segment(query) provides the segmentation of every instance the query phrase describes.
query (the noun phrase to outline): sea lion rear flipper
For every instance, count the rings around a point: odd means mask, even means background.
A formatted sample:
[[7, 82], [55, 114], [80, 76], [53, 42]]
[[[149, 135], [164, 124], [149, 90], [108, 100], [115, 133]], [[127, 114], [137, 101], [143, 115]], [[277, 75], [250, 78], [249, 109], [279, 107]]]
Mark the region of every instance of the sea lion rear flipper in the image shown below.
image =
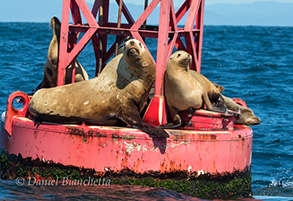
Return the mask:
[[203, 97], [203, 102], [206, 106], [208, 110], [222, 113], [226, 113], [227, 111], [227, 107], [225, 106], [221, 107], [213, 106], [208, 96], [206, 91], [204, 91], [203, 95], [202, 99]]
[[122, 114], [117, 114], [116, 117], [117, 118], [130, 125], [131, 127], [139, 129], [144, 132], [150, 135], [150, 136], [154, 136], [162, 138], [170, 137], [168, 136], [170, 135], [161, 128], [155, 127], [145, 123], [142, 120], [140, 117], [137, 106], [133, 103], [132, 105], [127, 108], [127, 110], [122, 110], [127, 112], [127, 114], [121, 113]]
[[182, 124], [182, 122], [180, 116], [178, 115], [179, 111], [175, 108], [174, 107], [172, 108], [168, 108], [168, 111], [171, 119], [169, 120], [173, 122], [166, 124], [168, 125], [162, 125], [158, 127], [162, 128], [167, 129], [172, 129], [180, 127]]

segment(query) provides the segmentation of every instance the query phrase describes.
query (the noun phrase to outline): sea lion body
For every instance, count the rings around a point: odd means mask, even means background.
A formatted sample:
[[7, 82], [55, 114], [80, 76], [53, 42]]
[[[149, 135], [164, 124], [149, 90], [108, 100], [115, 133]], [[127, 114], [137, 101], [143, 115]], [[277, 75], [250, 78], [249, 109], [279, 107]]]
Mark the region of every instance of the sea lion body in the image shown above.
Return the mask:
[[[261, 121], [254, 113], [250, 108], [242, 106], [233, 101], [234, 100], [223, 95], [222, 96], [225, 102], [226, 107], [230, 110], [238, 112], [240, 112], [239, 116], [238, 117], [235, 121], [236, 124], [251, 125], [257, 125], [261, 123]], [[224, 91], [224, 87], [213, 82], [213, 83], [221, 93]]]
[[155, 66], [148, 52], [142, 44], [138, 41], [133, 39], [126, 42], [123, 54], [118, 55], [109, 62], [98, 77], [86, 81], [48, 89], [42, 89], [36, 92], [29, 103], [29, 111], [39, 119], [50, 122], [65, 123], [79, 123], [83, 122], [87, 124], [104, 125], [120, 125], [121, 123], [128, 124], [135, 128], [138, 128], [147, 133], [159, 137], [167, 137], [168, 135], [163, 129], [154, 127], [144, 123], [140, 117], [140, 112], [146, 101], [150, 88], [156, 77], [156, 71]]
[[[189, 65], [191, 60], [191, 55], [184, 51], [179, 51], [172, 54], [168, 62], [167, 68], [165, 74], [165, 94], [167, 103], [171, 117], [174, 121], [178, 121], [179, 116], [178, 118], [177, 114], [181, 111], [188, 110], [189, 108], [198, 109], [202, 108], [204, 104], [206, 105], [208, 110], [220, 112], [225, 110], [224, 103], [218, 104], [220, 98], [221, 100], [221, 95], [218, 89], [214, 85], [213, 83], [203, 76], [199, 76], [197, 72], [189, 69]], [[223, 108], [216, 107], [211, 103], [216, 103]]]
[[[51, 20], [51, 24], [53, 32], [53, 36], [48, 49], [47, 59], [44, 68], [44, 75], [43, 80], [40, 86], [40, 88], [45, 88], [56, 87], [57, 85], [58, 64], [59, 54], [60, 34], [61, 28], [61, 24], [57, 17], [53, 17]], [[88, 75], [80, 63], [76, 60], [74, 64], [75, 64], [75, 82], [81, 82], [79, 81], [89, 80]], [[72, 82], [72, 65], [69, 65], [66, 70], [65, 84], [73, 83]]]
[[232, 99], [222, 95], [223, 98], [228, 109], [234, 111], [240, 112], [240, 114], [236, 120], [235, 119], [235, 124], [252, 125], [257, 125], [261, 123], [261, 120], [257, 117], [256, 117], [251, 109], [240, 105], [233, 101]]

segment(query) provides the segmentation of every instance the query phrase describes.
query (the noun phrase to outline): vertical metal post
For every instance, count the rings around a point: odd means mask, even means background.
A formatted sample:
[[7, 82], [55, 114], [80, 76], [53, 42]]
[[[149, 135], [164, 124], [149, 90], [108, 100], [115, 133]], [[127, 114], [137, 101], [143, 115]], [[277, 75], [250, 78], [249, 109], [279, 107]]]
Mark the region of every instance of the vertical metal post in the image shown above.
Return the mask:
[[[96, 71], [96, 75], [94, 76], [98, 76], [101, 73], [103, 65], [103, 38], [101, 34], [100, 33], [98, 37], [99, 43], [98, 41], [99, 47], [99, 56], [98, 69]], [[102, 28], [103, 26], [103, 21], [104, 23], [103, 18], [104, 12], [104, 2], [103, 4], [104, 0], [100, 1], [99, 18], [99, 24]]]
[[150, 124], [155, 125], [162, 125], [167, 123], [166, 106], [164, 96], [164, 75], [166, 68], [167, 64], [168, 46], [169, 31], [170, 9], [170, 4], [171, 6], [170, 0], [161, 0], [160, 11], [160, 17], [158, 34], [157, 53], [157, 61], [156, 66], [157, 74], [155, 82], [155, 95], [152, 100], [148, 109], [144, 117], [144, 121]]
[[[144, 9], [145, 11], [148, 6], [148, 0], [145, 0]], [[143, 24], [143, 30], [146, 30], [147, 20], [147, 18]]]
[[68, 57], [67, 56], [68, 39], [68, 35], [69, 27], [68, 28], [69, 21], [69, 17], [70, 13], [69, 12], [70, 4], [70, 0], [63, 0], [62, 15], [61, 31], [60, 36], [59, 58], [58, 66], [57, 85], [57, 86], [61, 86], [64, 85], [65, 81], [65, 73], [67, 65], [66, 65]]
[[[119, 3], [118, 17], [117, 28], [120, 28], [121, 26], [121, 21], [122, 5], [122, 0], [120, 0]], [[119, 35], [116, 36], [115, 49], [115, 55], [116, 57], [118, 53], [119, 43]]]
[[204, 13], [205, 1], [203, 0], [201, 0], [201, 4], [199, 10], [197, 14], [196, 25], [196, 29], [198, 29], [200, 30], [197, 42], [197, 48], [198, 58], [198, 62], [196, 68], [196, 70], [199, 74], [201, 70], [202, 48], [203, 39], [204, 23]]

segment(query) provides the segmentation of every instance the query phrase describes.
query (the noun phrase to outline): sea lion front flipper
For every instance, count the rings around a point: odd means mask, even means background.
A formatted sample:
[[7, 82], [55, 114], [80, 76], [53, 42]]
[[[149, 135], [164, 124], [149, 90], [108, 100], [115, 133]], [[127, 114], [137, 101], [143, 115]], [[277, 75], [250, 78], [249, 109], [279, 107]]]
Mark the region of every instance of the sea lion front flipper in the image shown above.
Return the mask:
[[[115, 117], [130, 125], [132, 128], [136, 128], [150, 135], [151, 136], [159, 137], [160, 138], [164, 138], [169, 137], [169, 134], [161, 128], [155, 127], [145, 123], [145, 121], [144, 123], [140, 117], [140, 115], [137, 106], [133, 103], [127, 107], [127, 110], [123, 110], [119, 113], [115, 115]], [[127, 113], [127, 114], [125, 113], [126, 111]]]

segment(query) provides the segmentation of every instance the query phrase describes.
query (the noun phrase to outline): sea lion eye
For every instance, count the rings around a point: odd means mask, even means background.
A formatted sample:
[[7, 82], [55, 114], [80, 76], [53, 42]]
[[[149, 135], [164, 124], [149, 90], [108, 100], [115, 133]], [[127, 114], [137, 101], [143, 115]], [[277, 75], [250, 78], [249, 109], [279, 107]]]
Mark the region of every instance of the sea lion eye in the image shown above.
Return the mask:
[[182, 54], [178, 54], [177, 57], [180, 57], [181, 55]]
[[139, 45], [142, 49], [143, 47], [141, 43], [140, 42]]

